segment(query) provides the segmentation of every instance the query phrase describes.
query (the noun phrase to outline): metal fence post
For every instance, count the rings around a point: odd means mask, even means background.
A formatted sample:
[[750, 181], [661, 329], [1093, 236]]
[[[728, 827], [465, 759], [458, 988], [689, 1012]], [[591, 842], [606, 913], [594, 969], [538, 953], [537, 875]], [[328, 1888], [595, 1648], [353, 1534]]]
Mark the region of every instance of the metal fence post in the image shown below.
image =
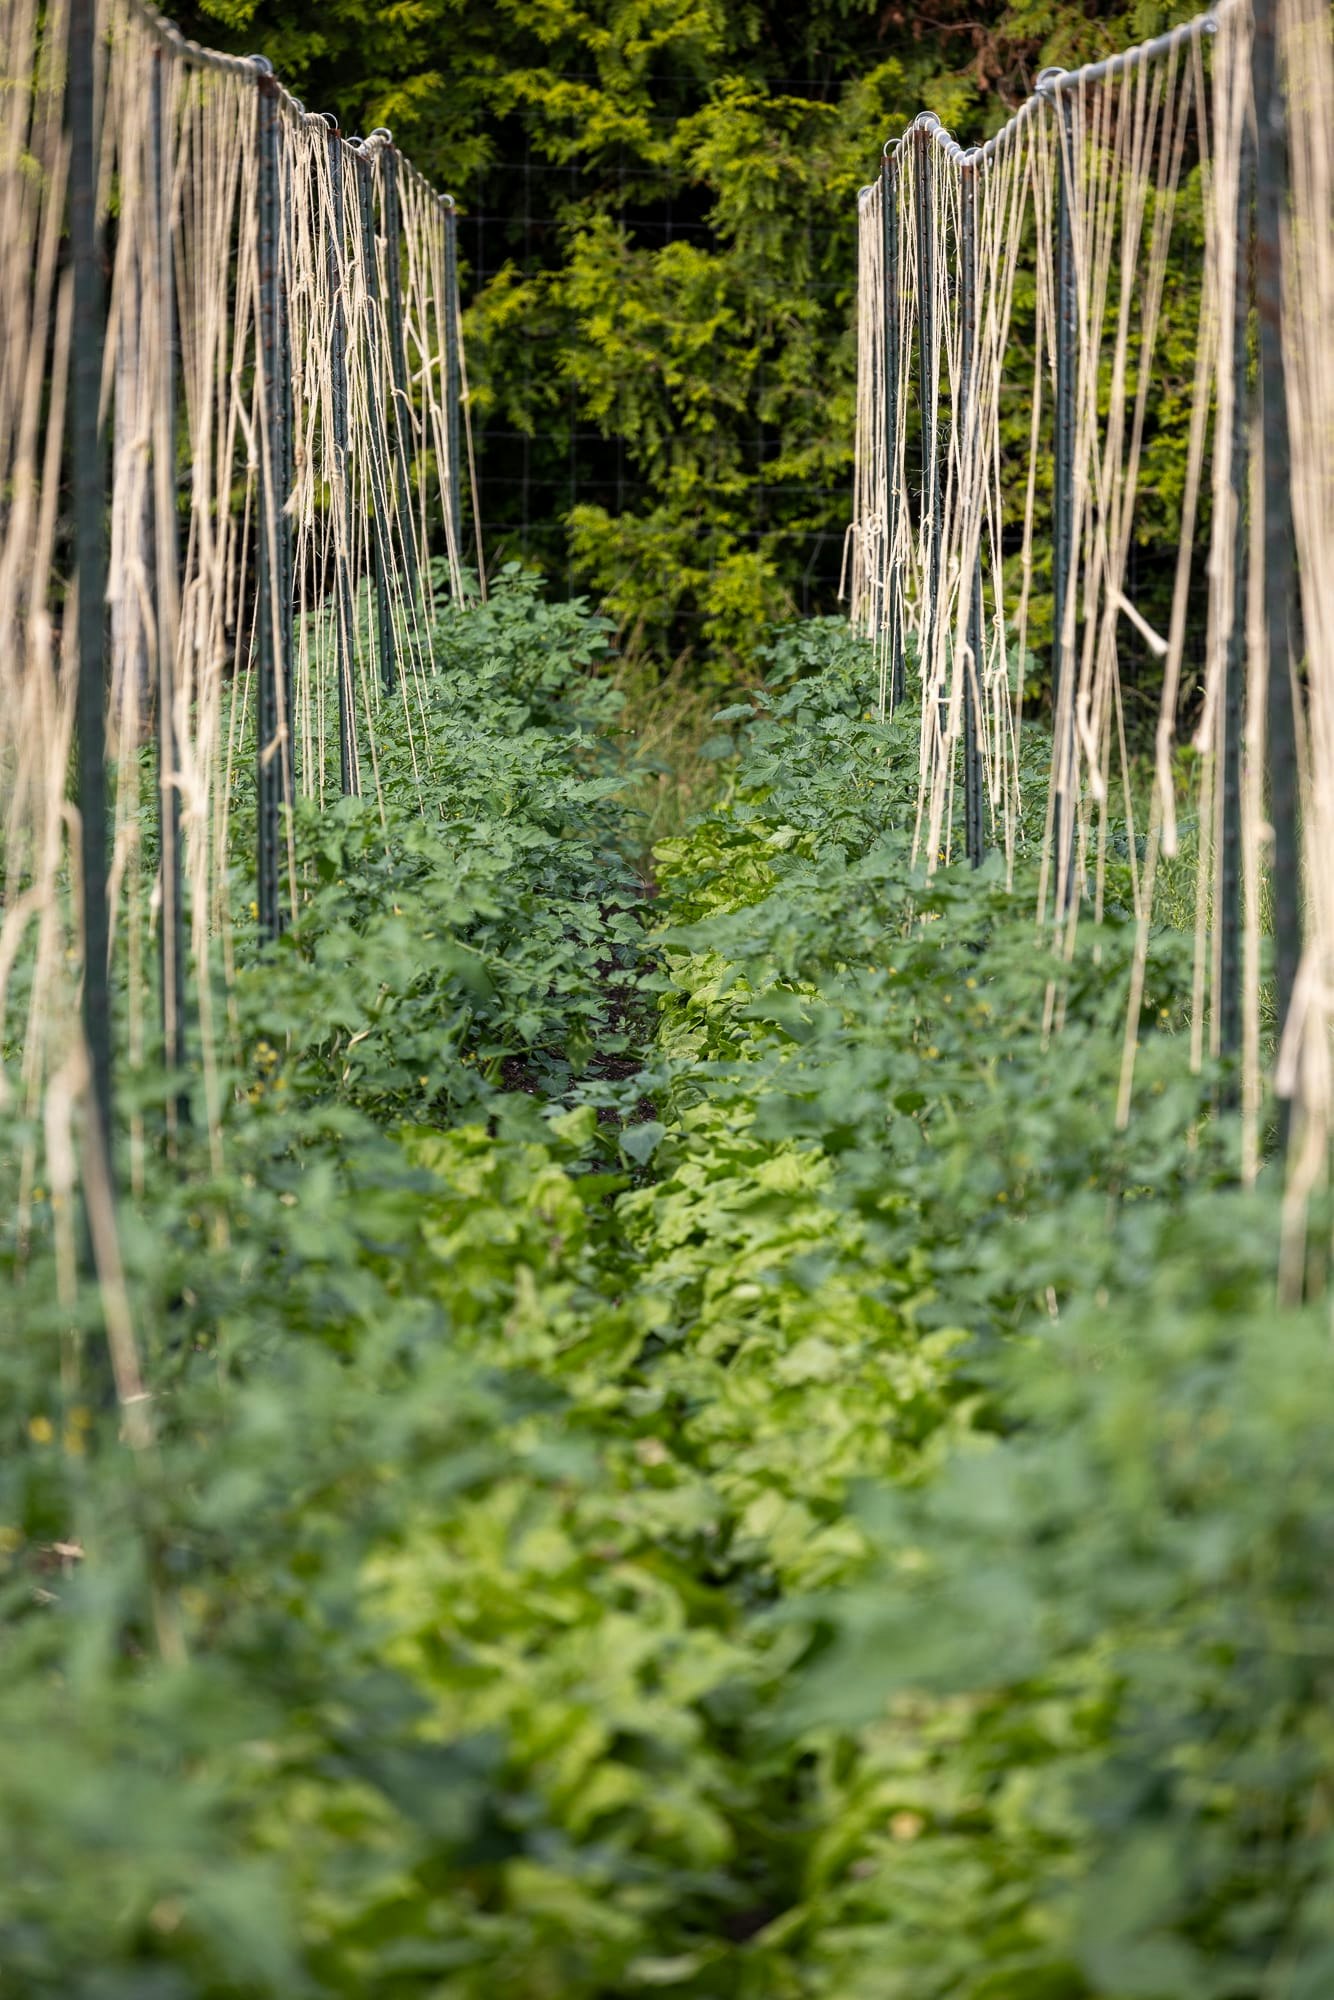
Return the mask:
[[342, 508], [342, 533], [335, 536], [336, 591], [336, 664], [338, 684], [340, 779], [343, 795], [354, 795], [358, 790], [355, 739], [355, 706], [352, 676], [355, 644], [354, 603], [348, 540], [354, 512], [350, 456], [347, 367], [347, 321], [342, 272], [345, 251], [344, 148], [335, 117], [326, 113], [331, 207], [327, 267], [331, 306], [330, 357], [331, 381], [331, 413], [337, 494], [334, 505]]
[[399, 679], [390, 595], [392, 573], [388, 481], [388, 452], [380, 394], [379, 283], [373, 201], [373, 162], [363, 142], [357, 147], [356, 160], [366, 306], [367, 371], [370, 385], [369, 404], [373, 542], [381, 680], [386, 693], [392, 693]]
[[457, 233], [457, 212], [451, 196], [440, 197], [445, 217], [446, 361], [446, 408], [450, 526], [457, 560], [461, 568], [463, 557], [461, 476], [462, 472], [462, 377], [459, 336], [459, 299]]
[[[159, 966], [164, 1065], [175, 1076], [183, 1070], [186, 1051], [186, 942], [181, 847], [180, 794], [177, 781], [179, 757], [174, 701], [176, 656], [179, 628], [179, 541], [176, 511], [176, 468], [178, 407], [172, 174], [168, 170], [171, 135], [164, 74], [168, 58], [161, 48], [154, 52], [151, 84], [150, 183], [155, 209], [156, 296], [162, 353], [160, 399], [153, 442], [155, 543], [154, 550], [158, 675], [157, 706], [158, 804], [161, 899]], [[189, 1122], [189, 1094], [181, 1087], [172, 1098], [168, 1116], [178, 1127]]]
[[1235, 1108], [1239, 1095], [1235, 1065], [1242, 1049], [1242, 973], [1241, 969], [1242, 895], [1242, 750], [1247, 613], [1248, 609], [1250, 392], [1249, 379], [1250, 268], [1254, 190], [1254, 154], [1248, 121], [1244, 126], [1239, 167], [1233, 312], [1233, 408], [1230, 453], [1230, 487], [1234, 509], [1231, 627], [1227, 646], [1222, 726], [1222, 818], [1220, 848], [1219, 971], [1219, 1047], [1226, 1067], [1221, 1097], [1224, 1108]]
[[282, 569], [284, 545], [282, 482], [288, 451], [283, 434], [286, 400], [281, 376], [282, 324], [280, 257], [281, 201], [277, 84], [266, 58], [253, 57], [257, 78], [259, 243], [259, 324], [263, 403], [258, 477], [257, 664], [258, 915], [262, 934], [271, 939], [283, 928], [280, 892], [280, 811], [288, 759], [282, 738], [283, 726], [290, 732], [291, 718], [280, 715], [280, 688], [286, 688], [289, 643], [284, 608], [289, 596]]
[[891, 712], [901, 704], [904, 694], [904, 666], [900, 598], [898, 535], [902, 501], [897, 482], [898, 466], [900, 307], [899, 238], [899, 175], [897, 159], [885, 156], [882, 167], [882, 199], [884, 246], [884, 308], [883, 331], [885, 379], [884, 388], [886, 479], [887, 502], [885, 571], [883, 593], [889, 629]]
[[[965, 816], [967, 856], [975, 868], [985, 856], [984, 777], [978, 722], [978, 702], [981, 684], [983, 641], [981, 546], [981, 506], [978, 497], [978, 545], [970, 578], [967, 626], [969, 654], [964, 691]], [[963, 348], [962, 364], [963, 450], [975, 473], [980, 472], [977, 249], [976, 234], [976, 165], [969, 160], [961, 165], [962, 247], [961, 293]]]
[[[922, 626], [922, 672], [924, 688], [930, 670], [938, 614], [943, 505], [938, 462], [938, 350], [935, 312], [936, 250], [932, 202], [934, 163], [931, 126], [919, 124], [915, 133], [916, 159], [915, 195], [918, 260], [918, 302], [924, 532], [927, 552], [927, 589]], [[939, 708], [942, 736], [947, 726], [948, 700], [942, 693]]]
[[[1268, 657], [1267, 710], [1270, 817], [1274, 831], [1273, 875], [1276, 1014], [1280, 1041], [1288, 1021], [1301, 953], [1301, 882], [1292, 645], [1296, 587], [1290, 492], [1291, 461], [1283, 350], [1281, 240], [1287, 202], [1287, 152], [1283, 90], [1278, 67], [1277, 0], [1254, 0], [1253, 89], [1257, 131], [1256, 288], [1260, 365], [1262, 476], [1264, 515], [1264, 624]], [[1286, 1143], [1290, 1112], [1285, 1104], [1280, 1111], [1281, 1138]]]
[[84, 950], [82, 1020], [90, 1067], [89, 1117], [97, 1128], [92, 1141], [110, 1163], [113, 1147], [113, 1081], [108, 912], [108, 796], [106, 772], [107, 661], [105, 632], [108, 512], [106, 441], [100, 410], [106, 324], [102, 233], [97, 209], [99, 151], [96, 96], [97, 0], [70, 0], [67, 111], [70, 147], [70, 230], [73, 267], [73, 331], [70, 390], [74, 537], [78, 585], [77, 778], [80, 821], [81, 909]]
[[1056, 875], [1055, 910], [1058, 922], [1066, 916], [1074, 892], [1076, 751], [1073, 673], [1074, 649], [1066, 647], [1064, 636], [1071, 603], [1075, 569], [1074, 502], [1075, 408], [1078, 303], [1073, 231], [1074, 120], [1072, 107], [1056, 92], [1054, 102], [1057, 124], [1058, 182], [1056, 294], [1056, 377], [1053, 521], [1053, 598], [1052, 699], [1056, 738], [1054, 759], [1056, 788], [1054, 819]]
[[[279, 531], [279, 606], [281, 622], [283, 713], [281, 717], [284, 796], [290, 810], [295, 801], [298, 732], [295, 711], [295, 524], [288, 505], [295, 487], [296, 421], [292, 364], [288, 219], [292, 211], [291, 161], [286, 149], [279, 147], [279, 167], [277, 331], [278, 389], [280, 398], [278, 523]], [[275, 138], [279, 129], [275, 116]]]
[[405, 322], [402, 287], [402, 239], [398, 160], [389, 130], [381, 127], [371, 136], [383, 142], [380, 155], [383, 217], [386, 246], [386, 308], [390, 355], [390, 384], [394, 415], [393, 437], [398, 487], [398, 528], [409, 592], [415, 600], [419, 585], [419, 561], [413, 521], [410, 482], [412, 451]]

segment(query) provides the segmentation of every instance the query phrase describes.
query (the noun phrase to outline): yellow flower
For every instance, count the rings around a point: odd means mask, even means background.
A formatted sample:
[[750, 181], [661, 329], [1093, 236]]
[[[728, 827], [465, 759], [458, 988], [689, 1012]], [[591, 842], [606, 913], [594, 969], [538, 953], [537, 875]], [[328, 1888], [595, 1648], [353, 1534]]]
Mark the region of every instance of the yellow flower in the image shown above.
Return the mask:
[[36, 1416], [29, 1421], [28, 1428], [30, 1439], [35, 1443], [41, 1445], [49, 1444], [53, 1438], [53, 1427], [49, 1419], [44, 1416]]

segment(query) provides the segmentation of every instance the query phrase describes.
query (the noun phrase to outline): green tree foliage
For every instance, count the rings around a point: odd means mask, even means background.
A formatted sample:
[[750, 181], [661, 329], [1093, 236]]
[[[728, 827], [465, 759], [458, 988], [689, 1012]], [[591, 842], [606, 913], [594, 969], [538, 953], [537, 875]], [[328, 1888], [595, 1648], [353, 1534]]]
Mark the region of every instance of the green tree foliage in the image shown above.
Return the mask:
[[[513, 546], [518, 532], [513, 433], [529, 437], [525, 461], [545, 510], [529, 538], [533, 555], [598, 593], [628, 639], [749, 659], [760, 620], [810, 600], [831, 607], [849, 504], [854, 368], [855, 190], [875, 173], [883, 141], [926, 106], [966, 139], [984, 137], [1023, 99], [1042, 64], [1086, 61], [1150, 35], [1194, 10], [1187, 0], [967, 6], [955, 0], [923, 8], [827, 0], [800, 7], [715, 0], [500, 0], [411, 0], [200, 0], [190, 24], [200, 35], [264, 50], [307, 103], [338, 110], [348, 131], [386, 123], [429, 175], [465, 197], [484, 168], [528, 162], [532, 170], [491, 179], [489, 237], [510, 247], [470, 307], [471, 360], [478, 413], [493, 435], [482, 455], [487, 524], [494, 539]], [[1184, 452], [1179, 423], [1169, 424], [1162, 476], [1169, 500]], [[629, 485], [594, 496], [614, 457]], [[1188, 393], [1189, 355], [1173, 365]]]

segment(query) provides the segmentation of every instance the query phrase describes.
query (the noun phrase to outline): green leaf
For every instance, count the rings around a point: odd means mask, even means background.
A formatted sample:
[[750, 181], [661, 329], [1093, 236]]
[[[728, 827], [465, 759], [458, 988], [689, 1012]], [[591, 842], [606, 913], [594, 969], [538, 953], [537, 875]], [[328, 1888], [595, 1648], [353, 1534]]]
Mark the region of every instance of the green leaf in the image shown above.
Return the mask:
[[667, 1127], [656, 1121], [647, 1121], [638, 1125], [624, 1128], [619, 1137], [620, 1146], [627, 1156], [641, 1166], [646, 1165], [652, 1158], [667, 1135]]

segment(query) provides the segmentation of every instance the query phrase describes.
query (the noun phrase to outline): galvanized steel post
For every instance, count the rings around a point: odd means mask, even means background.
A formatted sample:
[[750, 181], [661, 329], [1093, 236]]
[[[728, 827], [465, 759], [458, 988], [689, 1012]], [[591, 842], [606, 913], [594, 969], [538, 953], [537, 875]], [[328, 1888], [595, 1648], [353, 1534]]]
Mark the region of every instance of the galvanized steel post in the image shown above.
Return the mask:
[[109, 951], [106, 725], [107, 673], [105, 628], [108, 513], [106, 442], [100, 407], [106, 328], [102, 233], [98, 214], [99, 144], [96, 85], [97, 0], [71, 0], [67, 84], [71, 248], [73, 267], [73, 329], [70, 390], [74, 537], [78, 584], [77, 779], [80, 822], [80, 880], [83, 953], [82, 1021], [90, 1068], [88, 1111], [93, 1143], [110, 1163], [113, 1139], [113, 1080]]

